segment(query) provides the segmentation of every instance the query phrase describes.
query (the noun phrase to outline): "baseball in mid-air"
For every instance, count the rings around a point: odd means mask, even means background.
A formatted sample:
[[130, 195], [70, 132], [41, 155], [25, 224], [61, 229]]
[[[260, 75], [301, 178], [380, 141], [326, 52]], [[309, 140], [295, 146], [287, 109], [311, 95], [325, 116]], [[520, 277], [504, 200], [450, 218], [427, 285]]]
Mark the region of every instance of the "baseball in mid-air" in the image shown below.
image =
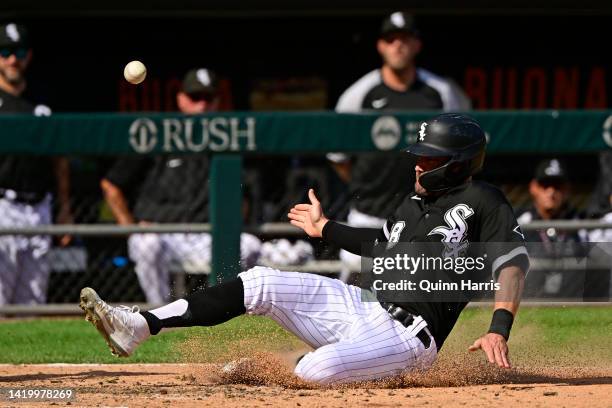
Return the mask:
[[147, 70], [145, 66], [142, 62], [136, 60], [130, 62], [125, 66], [124, 71], [124, 76], [126, 80], [132, 84], [138, 84], [144, 81], [145, 77], [146, 79]]

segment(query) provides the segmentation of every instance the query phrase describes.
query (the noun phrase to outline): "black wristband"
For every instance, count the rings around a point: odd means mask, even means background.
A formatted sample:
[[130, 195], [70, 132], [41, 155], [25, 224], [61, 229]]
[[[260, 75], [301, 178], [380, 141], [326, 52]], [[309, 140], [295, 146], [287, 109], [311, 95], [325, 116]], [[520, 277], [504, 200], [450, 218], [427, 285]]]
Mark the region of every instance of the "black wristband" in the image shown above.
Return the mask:
[[322, 238], [329, 243], [336, 245], [354, 254], [366, 256], [370, 256], [374, 243], [381, 233], [381, 229], [371, 228], [357, 228], [338, 223], [330, 220], [324, 225], [322, 232]]
[[513, 314], [509, 311], [505, 309], [498, 309], [494, 311], [491, 323], [488, 333], [496, 333], [502, 335], [506, 341], [509, 339], [510, 331], [511, 330], [514, 318]]

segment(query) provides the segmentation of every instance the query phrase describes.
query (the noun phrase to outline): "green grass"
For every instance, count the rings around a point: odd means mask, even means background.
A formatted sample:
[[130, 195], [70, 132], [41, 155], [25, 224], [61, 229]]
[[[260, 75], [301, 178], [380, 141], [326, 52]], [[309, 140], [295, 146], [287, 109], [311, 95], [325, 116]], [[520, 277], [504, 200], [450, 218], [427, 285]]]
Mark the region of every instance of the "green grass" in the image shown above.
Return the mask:
[[[223, 360], [228, 357], [260, 351], [282, 352], [304, 347], [301, 342], [267, 318], [244, 316], [213, 328], [193, 328], [172, 330], [153, 337], [142, 345], [130, 359], [119, 359], [112, 356], [101, 337], [93, 327], [82, 319], [44, 319], [5, 321], [0, 324], [0, 363], [120, 363], [207, 362]], [[532, 308], [522, 307], [511, 334], [510, 345], [513, 359], [525, 362], [531, 361], [535, 358], [547, 361], [577, 362], [612, 367], [612, 307], [560, 307]], [[489, 308], [475, 308], [465, 310], [443, 349], [444, 354], [463, 352], [468, 345], [488, 328], [491, 312]]]
[[140, 346], [134, 355], [127, 359], [112, 356], [105, 342], [92, 325], [82, 319], [48, 319], [11, 321], [0, 323], [0, 363], [143, 363], [213, 361], [223, 357], [228, 351], [243, 347], [247, 341], [250, 350], [261, 350], [282, 351], [296, 347], [301, 343], [295, 337], [278, 326], [274, 321], [260, 317], [244, 316], [212, 328], [201, 327], [171, 330], [152, 337]]
[[[524, 307], [520, 308], [518, 315], [513, 326], [513, 334], [520, 336], [521, 330], [537, 328], [538, 335], [543, 340], [549, 341], [557, 345], [561, 345], [579, 338], [610, 338], [612, 334], [612, 307]], [[476, 328], [480, 328], [482, 323], [487, 329], [490, 318], [491, 310], [483, 307], [465, 309], [456, 325]]]
[[[612, 367], [612, 307], [571, 307], [558, 306], [554, 307], [521, 307], [512, 329], [509, 345], [513, 361], [520, 364], [546, 364]], [[465, 309], [443, 349], [444, 353], [461, 352], [489, 327], [491, 312], [490, 308], [480, 307]]]

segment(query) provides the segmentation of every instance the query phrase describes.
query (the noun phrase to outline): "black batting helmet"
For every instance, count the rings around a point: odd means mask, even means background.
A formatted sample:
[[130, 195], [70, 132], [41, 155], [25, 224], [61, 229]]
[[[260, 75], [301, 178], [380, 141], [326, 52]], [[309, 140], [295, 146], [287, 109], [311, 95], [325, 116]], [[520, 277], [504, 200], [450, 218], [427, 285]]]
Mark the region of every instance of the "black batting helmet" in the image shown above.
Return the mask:
[[451, 113], [446, 113], [437, 116], [421, 124], [416, 143], [410, 146], [407, 152], [420, 157], [450, 157], [450, 160], [439, 167], [421, 174], [419, 182], [427, 191], [442, 191], [462, 183], [470, 176], [475, 174], [482, 169], [485, 155], [486, 139], [485, 134], [478, 122], [467, 115]]

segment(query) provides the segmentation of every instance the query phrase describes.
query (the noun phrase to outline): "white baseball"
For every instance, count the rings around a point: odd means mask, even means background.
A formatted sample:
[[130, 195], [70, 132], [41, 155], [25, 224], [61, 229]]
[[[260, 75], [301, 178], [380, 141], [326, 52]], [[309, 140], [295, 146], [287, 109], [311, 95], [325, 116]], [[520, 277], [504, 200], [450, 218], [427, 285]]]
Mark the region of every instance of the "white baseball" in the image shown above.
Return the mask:
[[138, 84], [144, 81], [145, 77], [146, 79], [147, 70], [145, 66], [142, 62], [136, 60], [130, 62], [125, 66], [124, 71], [124, 76], [127, 81], [133, 84]]

